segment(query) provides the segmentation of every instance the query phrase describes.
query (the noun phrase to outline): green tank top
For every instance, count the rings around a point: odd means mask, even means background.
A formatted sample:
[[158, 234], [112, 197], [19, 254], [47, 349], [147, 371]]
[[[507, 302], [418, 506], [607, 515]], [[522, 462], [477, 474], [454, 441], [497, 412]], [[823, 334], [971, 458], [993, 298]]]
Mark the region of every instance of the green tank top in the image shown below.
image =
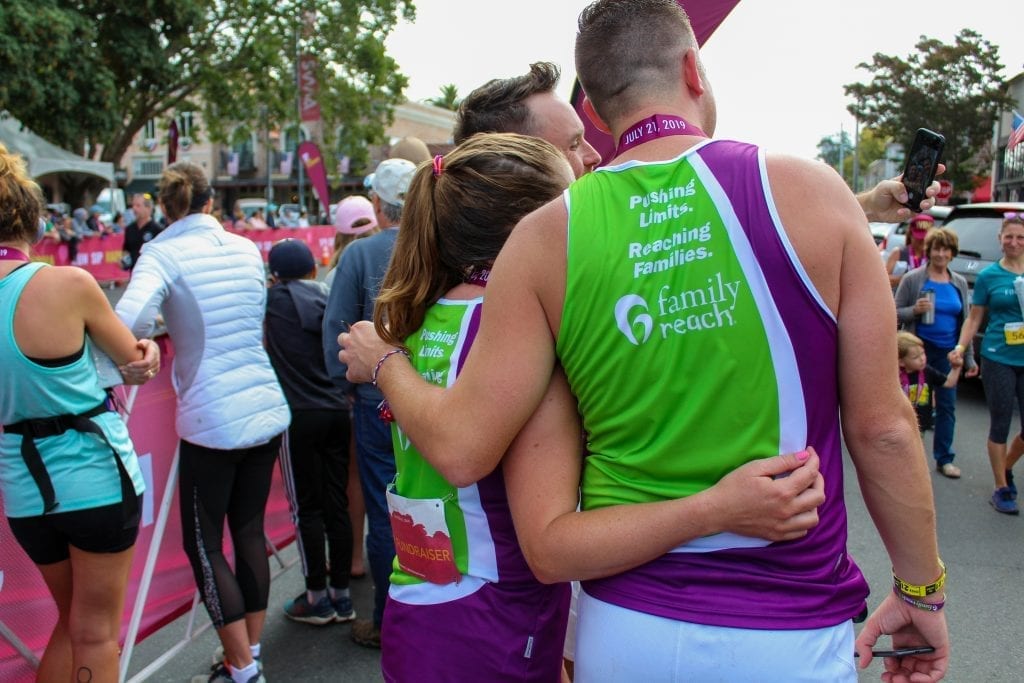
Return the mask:
[[763, 278], [726, 197], [693, 148], [677, 160], [655, 163], [633, 163], [602, 169], [578, 180], [568, 190], [567, 286], [557, 349], [584, 419], [589, 448], [582, 479], [584, 509], [681, 497], [702, 492], [745, 461], [778, 453], [780, 437], [779, 403], [776, 373], [762, 312], [772, 305]]
[[[473, 507], [472, 486], [462, 490], [450, 484], [419, 452], [398, 425], [393, 423], [392, 433], [396, 467], [396, 476], [393, 490], [400, 495], [412, 499], [441, 499], [456, 566], [462, 575], [471, 574], [470, 557], [471, 532], [467, 527], [467, 515], [478, 514], [476, 509], [466, 510], [465, 506]], [[472, 341], [471, 331], [475, 335], [474, 316], [482, 302], [482, 298], [465, 301], [443, 299], [429, 308], [421, 328], [405, 340], [414, 366], [423, 377], [433, 384], [448, 386], [454, 381], [460, 361]], [[392, 583], [400, 585], [423, 583], [423, 579], [403, 571], [396, 558], [393, 564]]]

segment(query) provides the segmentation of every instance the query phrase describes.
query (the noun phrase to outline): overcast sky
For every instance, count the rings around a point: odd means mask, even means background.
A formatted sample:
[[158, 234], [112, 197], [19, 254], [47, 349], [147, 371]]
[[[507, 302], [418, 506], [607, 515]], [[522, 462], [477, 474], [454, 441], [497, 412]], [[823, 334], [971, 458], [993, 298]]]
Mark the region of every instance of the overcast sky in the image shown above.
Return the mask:
[[[701, 51], [719, 105], [717, 137], [741, 139], [759, 143], [770, 150], [813, 158], [820, 139], [844, 128], [852, 134], [855, 121], [845, 111], [850, 101], [843, 95], [843, 84], [868, 80], [869, 72], [855, 68], [859, 62], [870, 62], [874, 52], [906, 58], [922, 35], [949, 43], [960, 29], [971, 28], [998, 47], [1006, 78], [1024, 72], [1024, 34], [1020, 20], [1020, 4], [1007, 0], [905, 2], [901, 0], [787, 0], [741, 0]], [[572, 52], [577, 16], [588, 0], [519, 0], [501, 3], [484, 0], [417, 0], [417, 21], [403, 22], [387, 41], [388, 50], [411, 81], [406, 95], [416, 101], [438, 96], [442, 84], [455, 83], [462, 96], [489, 79], [524, 73], [531, 62], [542, 60], [557, 62], [564, 70], [559, 92], [568, 98], [575, 76]]]

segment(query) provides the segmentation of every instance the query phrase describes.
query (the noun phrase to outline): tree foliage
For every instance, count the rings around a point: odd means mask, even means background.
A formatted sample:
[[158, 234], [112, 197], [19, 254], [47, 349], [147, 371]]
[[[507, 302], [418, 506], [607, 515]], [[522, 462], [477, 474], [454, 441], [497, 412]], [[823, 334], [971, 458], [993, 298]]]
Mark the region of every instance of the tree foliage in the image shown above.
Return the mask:
[[[822, 138], [817, 145], [819, 153], [817, 158], [840, 171], [840, 175], [852, 185], [853, 177], [854, 151], [859, 162], [858, 171], [858, 177], [862, 178], [864, 172], [872, 162], [885, 156], [886, 140], [870, 128], [862, 128], [859, 132], [859, 138], [854, 145], [849, 133], [845, 131]], [[841, 141], [844, 146], [842, 157], [842, 169], [839, 169], [840, 158], [839, 147]], [[853, 188], [857, 191], [861, 188]]]
[[135, 135], [151, 119], [167, 121], [177, 111], [201, 111], [211, 140], [226, 141], [237, 125], [284, 127], [297, 117], [296, 54], [301, 51], [318, 57], [319, 99], [328, 149], [359, 159], [367, 144], [382, 141], [394, 105], [401, 102], [407, 81], [385, 50], [384, 40], [400, 18], [413, 19], [416, 11], [412, 0], [362, 0], [355, 2], [315, 0], [4, 0], [0, 21], [0, 104], [38, 133], [67, 148], [86, 151], [107, 161], [119, 161]]
[[[817, 146], [819, 151], [818, 158], [830, 166], [838, 170], [841, 155], [845, 160], [852, 154], [853, 146], [851, 137], [847, 131], [842, 131], [839, 133], [825, 137], [820, 140]], [[839, 151], [842, 146], [842, 153]]]
[[999, 62], [998, 48], [970, 29], [961, 29], [951, 45], [923, 36], [916, 45], [917, 52], [903, 58], [876, 53], [870, 62], [857, 65], [872, 73], [872, 82], [847, 84], [843, 90], [856, 101], [849, 108], [850, 112], [880, 135], [909, 146], [918, 127], [929, 128], [944, 135], [946, 139], [944, 158], [947, 168], [946, 176], [959, 186], [968, 186], [973, 177], [986, 171], [991, 161], [989, 144], [996, 115], [1011, 104], [1000, 72], [1004, 66]]
[[456, 84], [447, 84], [440, 87], [441, 95], [427, 100], [429, 104], [452, 111], [457, 111], [461, 102]]

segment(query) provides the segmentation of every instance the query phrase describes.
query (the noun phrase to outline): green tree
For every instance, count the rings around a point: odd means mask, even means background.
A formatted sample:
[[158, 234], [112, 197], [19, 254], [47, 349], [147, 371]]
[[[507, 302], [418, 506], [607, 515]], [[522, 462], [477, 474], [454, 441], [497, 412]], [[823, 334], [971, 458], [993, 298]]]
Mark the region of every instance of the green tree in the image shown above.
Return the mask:
[[456, 84], [447, 84], [440, 87], [441, 95], [427, 100], [428, 103], [434, 106], [446, 109], [453, 111], [457, 111], [461, 102]]
[[413, 0], [362, 0], [355, 2], [309, 0], [5, 0], [0, 17], [0, 105], [39, 133], [60, 145], [108, 161], [119, 161], [140, 129], [151, 119], [166, 121], [177, 111], [202, 111], [209, 138], [225, 142], [236, 124], [262, 128], [261, 104], [266, 106], [267, 122], [273, 128], [295, 120], [297, 93], [295, 64], [297, 51], [317, 56], [318, 97], [328, 138], [325, 148], [343, 150], [358, 163], [369, 144], [382, 141], [395, 104], [401, 102], [407, 81], [385, 50], [384, 40], [400, 18], [415, 18]]
[[[872, 162], [883, 157], [886, 149], [886, 139], [878, 136], [876, 132], [869, 128], [864, 128], [859, 131], [859, 138], [856, 143], [856, 148], [850, 135], [846, 130], [834, 135], [821, 138], [817, 146], [819, 151], [818, 159], [838, 170], [840, 156], [839, 151], [840, 140], [843, 144], [842, 165], [841, 175], [851, 186], [854, 177], [853, 168], [855, 155], [859, 161], [858, 172], [858, 178], [863, 178], [865, 172]], [[861, 188], [853, 188], [857, 191]]]
[[970, 29], [961, 29], [951, 45], [923, 36], [916, 45], [917, 52], [903, 58], [876, 53], [870, 62], [857, 65], [872, 73], [872, 82], [847, 84], [843, 90], [856, 101], [847, 109], [864, 124], [875, 129], [879, 135], [909, 146], [917, 128], [924, 127], [942, 133], [946, 139], [944, 158], [947, 168], [946, 177], [959, 186], [968, 186], [973, 176], [986, 172], [991, 160], [990, 140], [995, 116], [1010, 105], [1005, 82], [999, 74], [1003, 67], [999, 60], [998, 48]]
[[[853, 144], [850, 134], [846, 131], [841, 131], [840, 133], [822, 138], [817, 145], [819, 153], [817, 158], [839, 171], [840, 156], [844, 158], [844, 166], [846, 166], [846, 161], [853, 152]], [[846, 172], [840, 173], [846, 178]], [[842, 145], [842, 154], [839, 152]]]

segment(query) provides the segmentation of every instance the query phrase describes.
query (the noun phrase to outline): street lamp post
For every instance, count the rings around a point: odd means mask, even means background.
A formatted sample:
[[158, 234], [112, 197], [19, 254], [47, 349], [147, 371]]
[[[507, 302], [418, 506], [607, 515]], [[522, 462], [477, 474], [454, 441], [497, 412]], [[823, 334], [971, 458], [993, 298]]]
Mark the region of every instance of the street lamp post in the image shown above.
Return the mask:
[[860, 157], [859, 152], [859, 118], [855, 117], [855, 125], [853, 159], [852, 188], [855, 193], [859, 191], [859, 161]]
[[267, 211], [270, 212], [270, 206], [273, 202], [272, 171], [272, 156], [271, 152], [268, 108], [266, 104], [260, 104], [260, 110], [264, 131], [264, 140], [266, 167], [266, 181], [265, 197], [267, 204]]
[[298, 203], [301, 211], [304, 207], [304, 169], [302, 160], [297, 152], [302, 141], [302, 94], [299, 35], [299, 26], [296, 24], [295, 33], [295, 67], [296, 89], [297, 117], [297, 131], [295, 159], [293, 163], [298, 163], [297, 189], [298, 193]]

